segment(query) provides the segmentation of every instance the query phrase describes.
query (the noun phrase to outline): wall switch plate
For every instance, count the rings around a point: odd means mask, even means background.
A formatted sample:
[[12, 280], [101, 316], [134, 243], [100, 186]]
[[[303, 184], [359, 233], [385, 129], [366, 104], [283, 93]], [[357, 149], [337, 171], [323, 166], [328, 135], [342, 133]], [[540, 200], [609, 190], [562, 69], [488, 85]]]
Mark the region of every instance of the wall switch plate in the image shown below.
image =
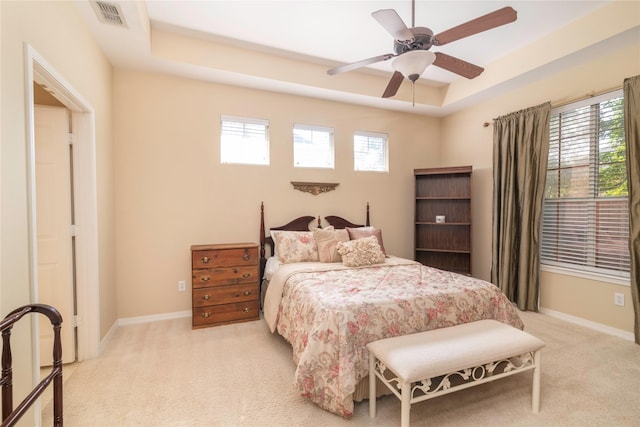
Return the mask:
[[624, 306], [624, 294], [620, 293], [614, 293], [614, 304], [620, 306]]
[[180, 280], [178, 283], [178, 290], [182, 292], [186, 290], [186, 282], [184, 280]]

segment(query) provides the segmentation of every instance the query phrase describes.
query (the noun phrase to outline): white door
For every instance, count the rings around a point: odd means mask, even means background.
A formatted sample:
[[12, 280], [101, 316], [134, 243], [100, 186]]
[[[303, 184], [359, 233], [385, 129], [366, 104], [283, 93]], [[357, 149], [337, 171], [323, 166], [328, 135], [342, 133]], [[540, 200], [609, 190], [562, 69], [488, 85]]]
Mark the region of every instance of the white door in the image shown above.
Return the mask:
[[[62, 333], [63, 363], [75, 362], [74, 302], [72, 224], [72, 199], [69, 134], [69, 112], [66, 108], [35, 106], [35, 152], [36, 174], [36, 210], [38, 273], [38, 302], [54, 306], [63, 316]], [[40, 348], [41, 366], [48, 366], [52, 364], [53, 330], [48, 318], [40, 315]]]

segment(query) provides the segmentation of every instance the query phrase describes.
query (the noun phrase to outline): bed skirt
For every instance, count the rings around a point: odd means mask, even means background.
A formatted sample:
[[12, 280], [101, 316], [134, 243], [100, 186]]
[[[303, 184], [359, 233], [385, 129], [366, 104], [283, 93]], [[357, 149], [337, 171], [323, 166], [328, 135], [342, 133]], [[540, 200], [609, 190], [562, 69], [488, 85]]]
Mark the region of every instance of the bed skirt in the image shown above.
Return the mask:
[[[352, 395], [355, 402], [360, 402], [363, 400], [368, 399], [369, 395], [369, 376], [367, 375], [356, 385], [356, 389]], [[376, 397], [392, 394], [392, 393], [384, 383], [380, 379], [376, 377]]]

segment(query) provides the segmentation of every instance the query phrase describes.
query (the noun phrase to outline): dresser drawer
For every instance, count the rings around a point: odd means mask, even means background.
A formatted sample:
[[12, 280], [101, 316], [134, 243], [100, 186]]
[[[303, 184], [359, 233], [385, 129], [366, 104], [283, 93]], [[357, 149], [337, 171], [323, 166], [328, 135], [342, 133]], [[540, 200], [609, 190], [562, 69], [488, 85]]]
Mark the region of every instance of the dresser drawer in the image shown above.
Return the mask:
[[192, 270], [192, 284], [194, 288], [229, 285], [256, 282], [258, 282], [258, 270], [256, 266], [242, 266], [238, 267], [216, 268], [209, 269]]
[[250, 265], [258, 265], [258, 251], [257, 247], [248, 247], [246, 248], [240, 248], [216, 250], [197, 250], [192, 252], [192, 268], [195, 269]]
[[257, 299], [254, 301], [242, 302], [230, 304], [217, 305], [204, 307], [193, 307], [193, 317], [192, 321], [193, 327], [206, 326], [213, 324], [249, 320], [255, 320], [259, 318], [259, 303]]
[[206, 306], [258, 300], [259, 287], [257, 283], [252, 284], [228, 286], [222, 286], [197, 289], [193, 291], [193, 307], [201, 307]]

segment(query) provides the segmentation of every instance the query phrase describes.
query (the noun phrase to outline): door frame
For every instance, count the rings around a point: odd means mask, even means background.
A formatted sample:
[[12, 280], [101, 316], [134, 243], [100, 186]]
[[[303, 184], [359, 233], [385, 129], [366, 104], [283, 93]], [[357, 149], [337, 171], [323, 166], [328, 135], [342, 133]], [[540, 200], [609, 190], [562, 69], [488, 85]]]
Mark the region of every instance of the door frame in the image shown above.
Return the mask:
[[[38, 301], [37, 245], [35, 159], [35, 136], [33, 83], [36, 82], [45, 87], [63, 104], [70, 110], [74, 137], [73, 178], [76, 232], [76, 261], [75, 265], [77, 313], [77, 361], [98, 357], [100, 349], [100, 311], [99, 284], [97, 198], [95, 124], [95, 110], [29, 43], [24, 44], [25, 67], [27, 142], [27, 179], [31, 297], [33, 304]], [[32, 360], [34, 379], [40, 378], [39, 356], [38, 322], [32, 322]], [[75, 319], [63, 319], [71, 324]]]

